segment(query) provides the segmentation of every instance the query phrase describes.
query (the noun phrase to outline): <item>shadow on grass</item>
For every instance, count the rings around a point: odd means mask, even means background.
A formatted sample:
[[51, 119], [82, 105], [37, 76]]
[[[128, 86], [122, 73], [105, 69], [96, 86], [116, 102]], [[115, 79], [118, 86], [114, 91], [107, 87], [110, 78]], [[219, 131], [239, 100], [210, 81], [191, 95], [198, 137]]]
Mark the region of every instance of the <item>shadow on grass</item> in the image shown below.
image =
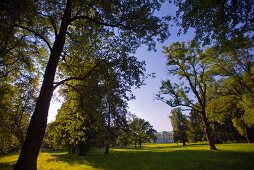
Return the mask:
[[17, 161], [13, 161], [13, 162], [4, 163], [0, 163], [0, 169], [3, 170], [8, 170], [13, 169], [16, 162]]
[[167, 152], [156, 152], [152, 151], [138, 152], [127, 151], [123, 152], [119, 151], [114, 151], [109, 155], [93, 154], [83, 157], [65, 154], [60, 155], [58, 154], [52, 155], [54, 158], [47, 161], [63, 161], [71, 165], [81, 164], [85, 164], [93, 167], [97, 169], [157, 169], [222, 169], [228, 169], [233, 170], [246, 169], [246, 170], [254, 168], [254, 153], [240, 152], [218, 151], [206, 151], [180, 150], [175, 151]]

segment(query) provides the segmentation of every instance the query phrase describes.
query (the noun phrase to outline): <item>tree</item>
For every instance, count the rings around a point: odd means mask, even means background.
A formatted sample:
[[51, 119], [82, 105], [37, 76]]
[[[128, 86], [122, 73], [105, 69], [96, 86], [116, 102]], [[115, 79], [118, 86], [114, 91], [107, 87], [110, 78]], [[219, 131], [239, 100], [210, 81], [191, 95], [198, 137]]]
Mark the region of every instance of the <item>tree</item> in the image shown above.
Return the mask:
[[[249, 129], [252, 126], [248, 127], [244, 120], [244, 114], [245, 114], [244, 110], [240, 108], [238, 102], [241, 101], [241, 94], [240, 96], [238, 92], [242, 90], [241, 89], [238, 83], [233, 83], [228, 79], [223, 81], [224, 86], [218, 86], [220, 87], [218, 91], [214, 91], [214, 95], [212, 99], [208, 102], [207, 112], [211, 121], [216, 122], [216, 124], [220, 124], [220, 126], [226, 126], [222, 129], [230, 128], [230, 125], [233, 125], [241, 135], [245, 136], [248, 142], [250, 142], [250, 138]], [[235, 131], [231, 129], [230, 132], [226, 132], [229, 134]], [[231, 122], [228, 122], [229, 118]]]
[[254, 5], [253, 1], [249, 0], [242, 1], [236, 0], [215, 0], [204, 1], [200, 0], [196, 1], [188, 0], [173, 0], [178, 9], [176, 16], [177, 23], [182, 27], [183, 32], [187, 32], [189, 28], [195, 28], [196, 39], [200, 40], [205, 44], [211, 44], [222, 45], [222, 50], [229, 49], [240, 48], [243, 44], [244, 39], [249, 39], [254, 30], [253, 29], [254, 10]]
[[240, 48], [230, 52], [219, 54], [214, 50], [210, 49], [210, 56], [214, 59], [212, 69], [218, 80], [215, 87], [211, 93], [214, 95], [211, 95], [211, 99], [208, 104], [209, 108], [209, 114], [216, 119], [219, 123], [223, 122], [223, 118], [231, 117], [233, 124], [240, 134], [244, 136], [248, 139], [250, 139], [250, 132], [251, 131], [247, 130], [252, 128], [254, 124], [254, 120], [250, 108], [253, 108], [251, 103], [253, 103], [253, 81], [251, 77], [252, 73], [253, 63], [253, 55], [251, 52], [251, 43], [244, 48]]
[[139, 143], [140, 148], [142, 147], [142, 143], [149, 141], [154, 135], [153, 133], [156, 132], [150, 124], [150, 123], [144, 120], [139, 118], [135, 116], [137, 115], [133, 115], [133, 117], [131, 121], [129, 127], [130, 125], [131, 137], [135, 144], [135, 148], [136, 148], [136, 144]]
[[129, 129], [128, 128], [120, 130], [116, 140], [117, 144], [123, 145], [126, 150], [127, 145], [129, 145], [131, 141], [130, 134], [131, 136], [131, 133]]
[[183, 146], [185, 146], [187, 141], [187, 120], [186, 116], [182, 114], [182, 112], [180, 108], [176, 108], [171, 111], [171, 115], [169, 116], [171, 123], [171, 124], [173, 128], [174, 141], [177, 142], [182, 142], [183, 144]]
[[[107, 34], [107, 40], [120, 40], [117, 42], [126, 42], [125, 46], [128, 46], [127, 51], [132, 52], [142, 43], [148, 44], [150, 48], [154, 47], [153, 37], [159, 35], [162, 41], [167, 37], [167, 26], [157, 17], [152, 16], [155, 9], [159, 9], [161, 4], [159, 1], [147, 1], [125, 2], [115, 1], [110, 3], [106, 3], [102, 1], [85, 2], [81, 1], [73, 1], [69, 0], [65, 1], [25, 1], [24, 5], [16, 11], [16, 0], [12, 1], [3, 1], [3, 12], [1, 12], [1, 25], [9, 26], [16, 29], [15, 35], [20, 37], [19, 31], [27, 33], [27, 41], [34, 41], [37, 47], [47, 48], [45, 55], [49, 57], [46, 65], [42, 83], [36, 106], [29, 125], [26, 137], [20, 156], [14, 169], [36, 169], [36, 161], [43, 138], [47, 122], [48, 109], [53, 92], [56, 87], [70, 80], [77, 80], [77, 78], [69, 77], [55, 84], [54, 83], [55, 76], [58, 64], [61, 62], [60, 58], [65, 59], [69, 56], [76, 56], [82, 54], [78, 52], [85, 49], [89, 51], [89, 46], [83, 47], [93, 40], [100, 35], [103, 37]], [[21, 14], [18, 20], [9, 20], [9, 16], [13, 15], [6, 10], [13, 11], [16, 15]], [[80, 35], [80, 39], [72, 39], [72, 35]], [[76, 51], [72, 50], [73, 44], [80, 48]], [[77, 42], [81, 40], [87, 43], [81, 44]], [[89, 45], [96, 48], [96, 44]], [[30, 7], [27, 11], [25, 7]], [[26, 46], [22, 50], [27, 49]]]
[[[218, 88], [212, 93], [221, 95], [225, 98], [225, 100], [234, 102], [236, 104], [233, 104], [243, 111], [244, 113], [243, 119], [248, 125], [250, 127], [254, 125], [253, 115], [251, 110], [254, 97], [253, 95], [254, 93], [253, 88], [254, 82], [252, 78], [252, 74], [254, 66], [254, 59], [253, 55], [252, 50], [253, 43], [247, 43], [246, 47], [233, 50], [231, 52], [219, 53], [212, 49], [210, 51], [210, 57], [214, 59], [213, 64], [211, 69], [213, 70], [214, 74], [220, 78], [220, 81], [218, 81]], [[213, 97], [213, 100], [220, 100], [216, 97]], [[235, 101], [232, 100], [233, 97]]]
[[[195, 28], [196, 39], [206, 45], [212, 45], [215, 54], [213, 58], [217, 73], [217, 78], [221, 76], [224, 79], [229, 78], [234, 88], [228, 86], [228, 92], [231, 92], [225, 98], [230, 98], [226, 101], [232, 101], [234, 106], [236, 102], [230, 99], [235, 98], [237, 101], [237, 108], [232, 109], [234, 113], [240, 113], [235, 110], [240, 110], [241, 114], [233, 118], [234, 124], [238, 129], [247, 128], [251, 128], [253, 125], [253, 113], [249, 110], [253, 110], [253, 95], [253, 81], [252, 77], [253, 63], [253, 35], [254, 29], [253, 25], [254, 11], [254, 4], [252, 0], [240, 1], [235, 0], [217, 1], [209, 1], [205, 2], [201, 1], [192, 1], [188, 0], [182, 1], [176, 0], [175, 3], [179, 8], [175, 19], [185, 32], [190, 28]], [[216, 96], [215, 98], [212, 100], [216, 100]]]
[[188, 141], [193, 142], [199, 142], [204, 140], [205, 136], [204, 130], [202, 122], [202, 116], [199, 114], [194, 112], [196, 111], [192, 110], [191, 111], [189, 114], [187, 121], [187, 133]]
[[[2, 151], [6, 152], [9, 150], [20, 149], [23, 144], [26, 130], [28, 126], [30, 117], [31, 116], [31, 112], [34, 107], [35, 102], [36, 98], [36, 93], [38, 85], [38, 79], [27, 76], [27, 77], [18, 78], [16, 81], [12, 83], [8, 81], [4, 81], [0, 82], [0, 130], [2, 134], [1, 137], [2, 143], [3, 145], [1, 147], [9, 149], [2, 149]], [[9, 143], [9, 147], [5, 146], [5, 143]], [[14, 145], [14, 143], [17, 144], [18, 145]]]
[[[168, 47], [164, 47], [164, 52], [167, 57], [169, 69], [168, 71], [174, 76], [178, 76], [179, 80], [184, 80], [186, 81], [179, 82], [172, 85], [171, 80], [163, 81], [158, 95], [157, 93], [157, 98], [172, 107], [176, 107], [181, 106], [185, 107], [190, 108], [200, 114], [201, 114], [206, 134], [207, 139], [211, 150], [216, 150], [211, 134], [210, 125], [208, 121], [206, 108], [207, 104], [207, 89], [212, 85], [213, 79], [211, 75], [208, 70], [210, 65], [209, 58], [204, 54], [202, 52], [195, 41], [191, 41], [187, 47], [184, 43], [174, 43]], [[171, 97], [169, 99], [165, 98], [164, 95], [168, 95]]]
[[[136, 59], [131, 56], [126, 55], [119, 58], [114, 56], [110, 60], [106, 60], [93, 70], [93, 71], [85, 80], [78, 82], [69, 82], [66, 88], [62, 89], [64, 96], [66, 99], [58, 114], [56, 121], [50, 126], [54, 128], [48, 128], [46, 141], [50, 146], [54, 146], [71, 147], [70, 152], [74, 152], [80, 155], [84, 155], [99, 142], [104, 144], [106, 148], [105, 154], [109, 154], [109, 145], [115, 143], [116, 137], [119, 132], [124, 126], [124, 122], [126, 122], [127, 108], [127, 101], [133, 98], [131, 91], [131, 87], [134, 86], [138, 87], [143, 84], [144, 78], [143, 69], [144, 71], [144, 63], [136, 61]], [[90, 67], [85, 65], [81, 69], [87, 69], [84, 67]], [[130, 72], [127, 70], [133, 70]]]

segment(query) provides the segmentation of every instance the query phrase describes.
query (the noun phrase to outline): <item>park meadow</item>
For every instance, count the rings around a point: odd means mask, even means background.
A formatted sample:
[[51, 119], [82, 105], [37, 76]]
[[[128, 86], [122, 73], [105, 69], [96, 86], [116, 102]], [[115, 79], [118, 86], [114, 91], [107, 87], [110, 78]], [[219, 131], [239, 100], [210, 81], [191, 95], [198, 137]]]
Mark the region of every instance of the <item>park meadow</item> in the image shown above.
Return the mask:
[[[246, 170], [254, 168], [254, 144], [241, 143], [219, 144], [215, 146], [219, 149], [216, 151], [211, 151], [207, 144], [201, 143], [199, 144], [187, 144], [185, 147], [180, 144], [145, 144], [141, 149], [135, 149], [134, 147], [130, 146], [126, 149], [118, 147], [116, 148], [112, 148], [109, 155], [104, 155], [102, 149], [97, 149], [85, 156], [70, 155], [65, 151], [41, 151], [38, 158], [37, 166], [39, 170], [55, 170], [66, 169], [70, 170], [93, 169], [113, 169], [117, 170], [126, 169], [196, 169], [203, 169], [220, 170], [218, 169], [239, 170], [241, 169]], [[12, 169], [18, 157], [18, 154], [0, 155], [0, 169]]]

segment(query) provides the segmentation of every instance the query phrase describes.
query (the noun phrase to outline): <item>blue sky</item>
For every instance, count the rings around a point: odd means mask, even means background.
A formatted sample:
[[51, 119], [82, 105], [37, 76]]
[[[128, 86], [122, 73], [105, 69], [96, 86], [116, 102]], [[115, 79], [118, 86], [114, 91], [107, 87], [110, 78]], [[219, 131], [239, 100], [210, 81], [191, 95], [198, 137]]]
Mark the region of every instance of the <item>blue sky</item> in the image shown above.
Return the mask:
[[[168, 131], [172, 129], [169, 118], [168, 117], [172, 108], [166, 104], [162, 102], [155, 99], [155, 96], [158, 92], [161, 85], [161, 81], [168, 79], [173, 79], [173, 77], [167, 73], [166, 58], [162, 52], [163, 51], [162, 46], [168, 46], [174, 42], [178, 41], [183, 42], [183, 41], [187, 42], [192, 39], [194, 35], [193, 30], [190, 31], [186, 34], [181, 35], [177, 37], [177, 33], [179, 28], [174, 26], [169, 28], [171, 35], [168, 40], [163, 43], [158, 43], [156, 52], [147, 51], [147, 47], [143, 46], [137, 51], [136, 56], [139, 60], [145, 60], [146, 64], [147, 73], [156, 73], [156, 78], [150, 78], [146, 80], [146, 85], [141, 87], [140, 89], [135, 89], [134, 93], [136, 96], [136, 100], [129, 101], [129, 109], [132, 114], [136, 114], [139, 117], [149, 121], [151, 125], [153, 125], [154, 129], [158, 131]], [[156, 14], [159, 16], [164, 16], [168, 14], [175, 15], [176, 8], [174, 5], [164, 4], [161, 10]]]
[[[147, 47], [143, 46], [138, 49], [135, 55], [140, 61], [144, 60], [146, 63], [146, 74], [152, 73], [156, 73], [156, 78], [149, 78], [145, 81], [146, 85], [143, 86], [139, 89], [134, 89], [133, 91], [136, 99], [129, 102], [129, 109], [132, 114], [136, 114], [139, 117], [149, 121], [156, 131], [167, 131], [172, 130], [169, 118], [168, 117], [172, 108], [161, 101], [155, 100], [155, 96], [158, 92], [161, 85], [161, 80], [172, 79], [173, 77], [167, 73], [166, 58], [162, 52], [162, 46], [169, 46], [171, 43], [179, 41], [181, 42], [185, 41], [186, 42], [192, 39], [194, 35], [192, 30], [185, 34], [177, 36], [177, 32], [179, 28], [174, 26], [169, 28], [171, 35], [168, 40], [163, 43], [157, 43], [157, 52], [151, 51], [147, 51]], [[165, 3], [159, 12], [156, 12], [156, 15], [160, 16], [164, 16], [168, 14], [175, 14], [176, 8], [173, 4]], [[48, 120], [49, 122], [54, 120], [56, 114], [61, 105], [59, 102], [52, 100]]]

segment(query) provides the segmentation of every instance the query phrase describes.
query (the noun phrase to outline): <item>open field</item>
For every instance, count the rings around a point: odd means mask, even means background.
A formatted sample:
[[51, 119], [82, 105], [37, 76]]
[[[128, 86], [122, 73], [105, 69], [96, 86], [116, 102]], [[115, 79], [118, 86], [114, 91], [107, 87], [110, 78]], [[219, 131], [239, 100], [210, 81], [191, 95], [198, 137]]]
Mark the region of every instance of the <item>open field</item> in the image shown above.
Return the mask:
[[[253, 169], [254, 165], [254, 144], [222, 144], [216, 145], [219, 151], [210, 151], [208, 145], [204, 144], [195, 144], [184, 146], [173, 144], [147, 144], [141, 149], [130, 148], [126, 149], [117, 148], [111, 149], [111, 155], [103, 155], [103, 150], [99, 149], [85, 157], [70, 155], [62, 151], [53, 151], [41, 152], [38, 159], [38, 169], [43, 170], [56, 169], [54, 170], [65, 169], [75, 170], [80, 169], [113, 169], [117, 170], [126, 169], [195, 169], [208, 169], [217, 170], [221, 169], [236, 170], [245, 169], [243, 170]], [[12, 169], [18, 156], [17, 154], [1, 155], [0, 158], [0, 169]]]

